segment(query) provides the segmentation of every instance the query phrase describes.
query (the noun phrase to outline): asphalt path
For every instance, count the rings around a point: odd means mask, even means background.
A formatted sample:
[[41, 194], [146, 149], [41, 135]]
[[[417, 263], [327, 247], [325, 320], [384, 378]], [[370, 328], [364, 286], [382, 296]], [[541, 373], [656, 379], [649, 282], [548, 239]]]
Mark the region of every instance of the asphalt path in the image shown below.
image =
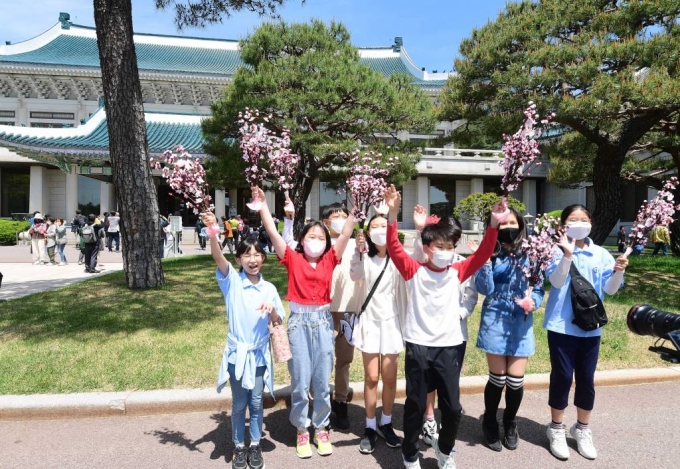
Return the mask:
[[[93, 418], [65, 420], [0, 421], [0, 469], [69, 469], [114, 468], [118, 469], [175, 468], [230, 468], [232, 450], [230, 420], [227, 413], [206, 412], [132, 417]], [[493, 452], [481, 444], [480, 416], [483, 411], [483, 395], [464, 395], [461, 400], [465, 410], [458, 438], [456, 461], [459, 468], [606, 468], [680, 468], [680, 446], [676, 432], [679, 413], [680, 382], [606, 387], [598, 387], [592, 424], [595, 444], [600, 456], [594, 461], [586, 460], [577, 453], [575, 441], [568, 437], [572, 455], [568, 462], [557, 461], [549, 452], [544, 428], [549, 419], [546, 391], [526, 391], [519, 420], [520, 446], [516, 451]], [[315, 453], [309, 460], [299, 460], [295, 454], [295, 431], [288, 421], [288, 409], [282, 407], [267, 409], [265, 416], [265, 434], [262, 445], [267, 468], [403, 468], [400, 450], [387, 448], [381, 440], [372, 456], [359, 454], [358, 446], [363, 430], [363, 407], [350, 404], [351, 431], [331, 433], [335, 448], [334, 455], [322, 457]], [[433, 450], [422, 444], [422, 469], [435, 469], [437, 465]], [[395, 429], [401, 434], [403, 399], [395, 405], [394, 417]], [[571, 407], [566, 412], [565, 423], [571, 425], [575, 419], [575, 409]]]

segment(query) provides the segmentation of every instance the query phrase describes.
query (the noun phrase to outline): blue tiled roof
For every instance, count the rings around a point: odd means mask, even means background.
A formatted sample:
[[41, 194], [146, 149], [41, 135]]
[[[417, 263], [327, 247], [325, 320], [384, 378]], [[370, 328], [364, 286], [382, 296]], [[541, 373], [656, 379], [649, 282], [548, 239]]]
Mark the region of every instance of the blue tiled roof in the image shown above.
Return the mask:
[[[136, 45], [136, 50], [139, 69], [143, 71], [164, 71], [218, 75], [232, 75], [238, 66], [242, 64], [238, 51], [234, 50], [214, 49], [142, 43]], [[92, 38], [67, 35], [60, 35], [52, 41], [35, 50], [13, 55], [0, 55], [0, 62], [78, 67], [99, 68], [99, 54], [96, 40]]]
[[[107, 155], [109, 150], [109, 141], [106, 120], [102, 120], [92, 132], [87, 135], [72, 137], [38, 137], [13, 134], [11, 130], [0, 131], [0, 141], [3, 145], [37, 151], [43, 153], [82, 155]], [[203, 140], [200, 124], [195, 124], [162, 122], [146, 122], [149, 151], [155, 154], [161, 153], [178, 145], [184, 146], [185, 150], [194, 155], [204, 155]]]
[[[222, 76], [232, 76], [243, 63], [238, 50], [231, 50], [216, 48], [196, 47], [162, 44], [136, 43], [136, 49], [139, 70], [143, 71]], [[0, 64], [5, 63], [32, 65], [61, 66], [99, 69], [99, 54], [96, 38], [65, 34], [61, 34], [48, 43], [34, 50], [21, 53], [0, 56]], [[445, 80], [422, 80], [415, 77], [412, 71], [402, 61], [399, 57], [363, 57], [360, 61], [387, 76], [397, 73], [405, 73], [414, 76], [414, 82], [421, 85], [444, 86]]]
[[[398, 73], [407, 74], [413, 76], [413, 75], [409, 69], [399, 57], [367, 58], [362, 57], [360, 60], [363, 64], [367, 65], [380, 72], [385, 76], [389, 76]], [[447, 80], [427, 80], [415, 79], [414, 83], [421, 85], [438, 86], [444, 86]]]

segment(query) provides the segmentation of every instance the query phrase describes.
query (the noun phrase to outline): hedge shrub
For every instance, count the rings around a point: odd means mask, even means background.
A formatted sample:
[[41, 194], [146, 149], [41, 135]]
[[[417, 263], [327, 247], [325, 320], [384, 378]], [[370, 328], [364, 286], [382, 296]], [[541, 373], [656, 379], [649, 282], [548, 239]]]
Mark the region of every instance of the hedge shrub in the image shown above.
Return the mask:
[[26, 221], [20, 221], [0, 220], [0, 245], [9, 246], [16, 245], [16, 233], [28, 230], [30, 224]]

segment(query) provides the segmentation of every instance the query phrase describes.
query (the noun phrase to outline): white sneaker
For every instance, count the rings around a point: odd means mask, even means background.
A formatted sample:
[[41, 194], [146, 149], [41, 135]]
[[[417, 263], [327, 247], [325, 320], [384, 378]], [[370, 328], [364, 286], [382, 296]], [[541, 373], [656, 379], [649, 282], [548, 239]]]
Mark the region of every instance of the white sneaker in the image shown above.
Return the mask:
[[35, 261], [37, 262], [33, 262], [33, 265], [39, 265], [42, 263], [39, 261]]
[[409, 462], [404, 459], [403, 458], [404, 467], [407, 469], [421, 469], [420, 463], [419, 460], [419, 456], [417, 460], [413, 462]]
[[432, 446], [434, 440], [438, 439], [438, 425], [436, 421], [425, 421], [422, 426], [421, 433], [422, 439], [425, 444]]
[[61, 262], [57, 265], [61, 266], [65, 266], [67, 264], [63, 262]]
[[578, 452], [584, 457], [588, 459], [593, 460], [597, 458], [597, 452], [594, 446], [592, 438], [592, 433], [590, 428], [582, 430], [577, 428], [575, 423], [570, 429], [570, 433], [573, 438], [577, 441]]
[[439, 469], [456, 469], [456, 465], [454, 459], [455, 449], [452, 449], [450, 454], [446, 455], [441, 452], [438, 445], [438, 437], [433, 442], [433, 446], [435, 450], [435, 455], [437, 459]]
[[561, 460], [567, 460], [570, 455], [569, 449], [566, 440], [566, 427], [562, 424], [562, 428], [556, 429], [552, 428], [549, 423], [546, 432], [546, 434], [550, 444], [550, 451], [555, 457]]

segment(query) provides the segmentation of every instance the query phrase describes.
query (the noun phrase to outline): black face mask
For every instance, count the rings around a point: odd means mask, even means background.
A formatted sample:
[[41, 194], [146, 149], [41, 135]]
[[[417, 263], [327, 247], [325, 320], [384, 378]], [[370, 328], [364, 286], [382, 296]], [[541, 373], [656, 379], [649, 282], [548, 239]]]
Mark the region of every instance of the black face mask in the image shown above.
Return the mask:
[[509, 244], [513, 244], [519, 235], [519, 228], [503, 228], [498, 231], [498, 238], [497, 238], [500, 243]]

